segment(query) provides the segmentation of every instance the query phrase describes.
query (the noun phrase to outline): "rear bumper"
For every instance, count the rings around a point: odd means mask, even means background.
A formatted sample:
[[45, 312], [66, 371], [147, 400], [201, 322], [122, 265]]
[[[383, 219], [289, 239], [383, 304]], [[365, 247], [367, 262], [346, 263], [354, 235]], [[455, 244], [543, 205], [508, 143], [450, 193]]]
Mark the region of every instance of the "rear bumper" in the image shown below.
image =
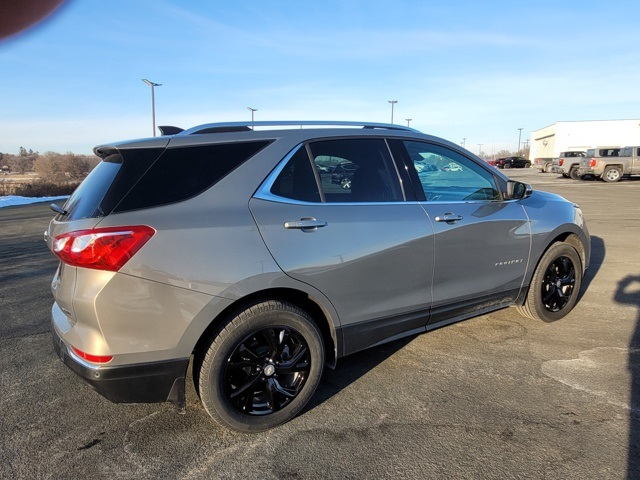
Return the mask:
[[184, 410], [185, 400], [185, 378], [189, 362], [188, 358], [174, 360], [113, 367], [105, 366], [95, 366], [77, 357], [52, 326], [52, 336], [55, 351], [63, 362], [95, 390], [110, 401], [117, 403], [157, 403], [169, 401], [175, 404], [180, 410]]

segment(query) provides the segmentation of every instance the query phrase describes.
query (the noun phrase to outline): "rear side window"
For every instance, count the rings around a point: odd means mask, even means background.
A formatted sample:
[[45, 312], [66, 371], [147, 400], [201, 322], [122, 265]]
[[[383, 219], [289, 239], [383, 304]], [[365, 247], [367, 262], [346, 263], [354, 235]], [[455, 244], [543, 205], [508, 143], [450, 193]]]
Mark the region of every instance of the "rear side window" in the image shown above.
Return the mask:
[[305, 148], [303, 147], [298, 150], [284, 168], [274, 183], [271, 189], [271, 193], [275, 195], [301, 201], [312, 202], [320, 202], [321, 199], [314, 171]]
[[163, 205], [184, 200], [200, 194], [270, 143], [269, 141], [221, 144], [170, 149], [126, 149], [108, 156], [97, 166], [76, 190], [64, 206], [68, 214], [64, 219], [69, 220], [104, 217], [112, 212], [120, 212]]
[[269, 144], [269, 140], [252, 142], [221, 144], [167, 149], [133, 187], [120, 203], [115, 207], [114, 212], [120, 212], [163, 205], [180, 201], [196, 196], [212, 186], [225, 176]]
[[385, 140], [377, 138], [345, 138], [336, 140], [317, 141], [308, 144], [308, 150], [311, 154], [312, 161], [305, 148], [300, 148], [291, 158], [276, 179], [271, 189], [272, 194], [301, 201], [312, 202], [343, 203], [369, 202], [396, 202], [404, 200], [397, 173]]
[[619, 153], [620, 149], [618, 148], [613, 148], [609, 149], [600, 149], [598, 154], [602, 157], [615, 157], [619, 156]]

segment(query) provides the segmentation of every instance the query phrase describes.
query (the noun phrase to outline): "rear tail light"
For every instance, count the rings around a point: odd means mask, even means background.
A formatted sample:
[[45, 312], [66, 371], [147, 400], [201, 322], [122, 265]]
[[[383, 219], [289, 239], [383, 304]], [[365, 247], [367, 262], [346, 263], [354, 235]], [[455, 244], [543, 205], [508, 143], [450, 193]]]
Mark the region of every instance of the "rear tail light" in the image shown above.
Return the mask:
[[53, 252], [64, 262], [70, 265], [79, 267], [111, 271], [117, 271], [125, 265], [155, 233], [155, 230], [147, 226], [129, 226], [125, 227], [118, 227], [100, 228], [70, 232], [55, 237], [53, 244]]
[[590, 167], [596, 167], [597, 163], [597, 160], [594, 158], [593, 157], [590, 161]]
[[562, 166], [564, 162], [564, 160], [565, 159], [561, 158], [559, 160], [559, 166]]
[[86, 353], [75, 347], [71, 347], [74, 353], [80, 357], [84, 359], [93, 363], [106, 363], [110, 362], [113, 358], [113, 356], [108, 356], [94, 355]]

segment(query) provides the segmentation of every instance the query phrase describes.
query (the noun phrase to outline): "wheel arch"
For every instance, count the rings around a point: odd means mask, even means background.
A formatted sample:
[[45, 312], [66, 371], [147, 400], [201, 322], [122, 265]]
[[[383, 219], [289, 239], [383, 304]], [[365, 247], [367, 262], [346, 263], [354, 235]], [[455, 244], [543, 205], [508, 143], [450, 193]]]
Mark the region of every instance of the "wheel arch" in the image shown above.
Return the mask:
[[[600, 176], [601, 179], [607, 182], [616, 182], [622, 179], [625, 175], [624, 170], [624, 166], [621, 164], [606, 164]], [[619, 172], [619, 176], [613, 180], [609, 180], [607, 177], [608, 172], [612, 170], [616, 170]]]
[[[212, 320], [196, 342], [193, 352], [194, 372], [196, 372], [210, 343], [215, 336], [224, 326], [228, 320], [249, 307], [265, 301], [276, 300], [290, 303], [303, 310], [311, 316], [321, 333], [325, 351], [325, 365], [331, 368], [335, 368], [339, 351], [339, 342], [338, 333], [329, 313], [320, 303], [313, 299], [305, 292], [289, 288], [274, 288], [255, 292], [241, 298], [229, 305]], [[196, 373], [194, 379], [198, 378]]]
[[528, 292], [534, 272], [536, 271], [540, 262], [550, 247], [556, 243], [565, 243], [573, 247], [577, 252], [581, 261], [582, 272], [584, 273], [587, 267], [589, 261], [587, 249], [580, 238], [578, 234], [571, 231], [566, 231], [556, 235], [549, 241], [541, 252], [536, 261], [535, 265], [531, 268], [527, 274], [526, 280], [514, 304], [517, 305], [523, 305], [527, 297]]

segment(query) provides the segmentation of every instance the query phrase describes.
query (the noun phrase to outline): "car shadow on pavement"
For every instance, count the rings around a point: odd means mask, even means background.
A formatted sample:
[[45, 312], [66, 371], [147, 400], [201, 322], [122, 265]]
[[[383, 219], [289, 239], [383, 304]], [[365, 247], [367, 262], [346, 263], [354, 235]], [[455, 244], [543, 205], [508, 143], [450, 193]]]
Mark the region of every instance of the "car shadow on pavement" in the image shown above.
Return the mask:
[[[305, 407], [305, 411], [311, 410], [320, 405], [356, 381], [410, 343], [417, 335], [410, 336], [359, 352], [340, 359], [335, 370], [326, 368], [322, 381], [309, 404]], [[582, 283], [580, 297], [586, 292], [603, 264], [606, 252], [605, 244], [602, 238], [591, 236], [591, 260]]]
[[630, 376], [630, 388], [628, 448], [627, 479], [640, 479], [640, 275], [634, 276], [630, 275], [621, 280], [616, 291], [614, 299], [619, 304], [634, 306], [638, 308], [638, 315], [634, 331], [629, 344], [627, 365]]
[[606, 255], [606, 247], [603, 239], [595, 236], [591, 236], [591, 254], [590, 263], [582, 282], [581, 290], [579, 294], [578, 301], [588, 291], [589, 287], [597, 275], [604, 262]]
[[418, 335], [410, 335], [410, 336], [359, 352], [340, 359], [335, 369], [333, 370], [326, 368], [321, 382], [314, 396], [305, 409], [310, 410], [320, 405], [355, 382], [360, 378], [368, 373], [411, 342]]

